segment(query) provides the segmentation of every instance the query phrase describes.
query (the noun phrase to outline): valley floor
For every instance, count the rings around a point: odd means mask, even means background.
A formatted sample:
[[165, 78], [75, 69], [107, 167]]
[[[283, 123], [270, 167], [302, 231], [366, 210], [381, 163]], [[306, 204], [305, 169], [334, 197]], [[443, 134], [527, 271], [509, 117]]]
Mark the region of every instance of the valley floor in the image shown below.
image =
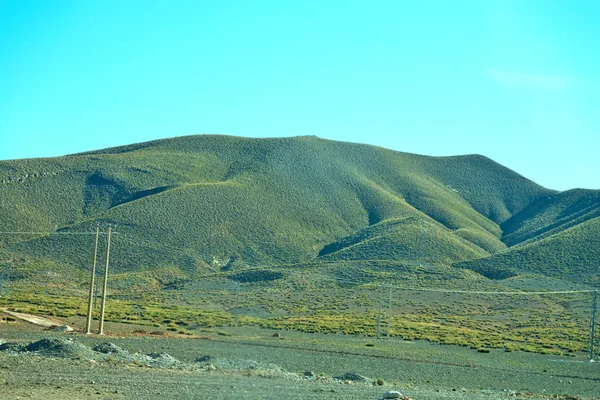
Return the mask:
[[[30, 343], [45, 337], [75, 343], [86, 351], [80, 354], [68, 356], [36, 352], [0, 351], [0, 398], [71, 399], [87, 398], [116, 399], [122, 398], [199, 399], [379, 399], [386, 390], [396, 390], [415, 399], [502, 399], [529, 398], [594, 399], [600, 392], [600, 363], [587, 362], [583, 354], [567, 357], [500, 351], [481, 353], [464, 347], [435, 345], [419, 341], [379, 340], [354, 336], [307, 334], [290, 331], [273, 331], [249, 327], [224, 328], [201, 337], [160, 336], [155, 332], [133, 332], [137, 327], [112, 324], [107, 326], [109, 334], [103, 336], [53, 333], [22, 322], [0, 323], [0, 339], [9, 343], [17, 342]], [[116, 345], [133, 358], [108, 358], [94, 357], [91, 348], [106, 341]], [[138, 362], [139, 355], [166, 353], [182, 364], [165, 367], [155, 367]], [[349, 372], [370, 378], [361, 383], [337, 378]], [[384, 385], [372, 385], [379, 378]], [[211, 360], [201, 365], [198, 360]]]

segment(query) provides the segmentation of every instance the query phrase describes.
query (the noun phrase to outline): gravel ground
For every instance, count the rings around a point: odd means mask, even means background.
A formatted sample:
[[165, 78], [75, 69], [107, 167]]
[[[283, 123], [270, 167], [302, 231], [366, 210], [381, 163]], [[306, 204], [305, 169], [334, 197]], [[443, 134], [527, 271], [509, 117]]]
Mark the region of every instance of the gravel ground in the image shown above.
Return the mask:
[[[575, 358], [495, 351], [485, 354], [463, 348], [415, 342], [379, 341], [375, 344], [364, 338], [341, 338], [334, 335], [309, 335], [287, 332], [275, 339], [270, 331], [232, 331], [232, 336], [209, 335], [204, 338], [172, 338], [143, 336], [125, 337], [70, 334], [52, 334], [35, 329], [15, 328], [3, 324], [0, 328], [0, 342], [6, 341], [0, 354], [0, 398], [76, 399], [80, 398], [241, 399], [379, 399], [384, 391], [396, 390], [415, 399], [497, 399], [534, 398], [593, 399], [600, 394], [600, 363], [584, 362], [582, 357]], [[349, 373], [368, 377], [364, 383], [333, 379]], [[383, 379], [383, 386], [371, 384], [374, 379]]]
[[381, 387], [368, 384], [352, 384], [312, 381], [247, 372], [223, 370], [210, 372], [206, 371], [187, 371], [164, 369], [153, 369], [128, 365], [113, 365], [108, 363], [92, 364], [86, 361], [40, 357], [33, 355], [10, 355], [2, 354], [0, 358], [1, 383], [0, 394], [2, 398], [67, 399], [92, 398], [112, 399], [127, 398], [150, 399], [334, 399], [379, 399], [385, 390], [396, 390], [415, 399], [459, 399], [463, 400], [532, 398], [517, 396], [505, 391], [461, 389], [456, 391], [419, 387], [407, 388]]

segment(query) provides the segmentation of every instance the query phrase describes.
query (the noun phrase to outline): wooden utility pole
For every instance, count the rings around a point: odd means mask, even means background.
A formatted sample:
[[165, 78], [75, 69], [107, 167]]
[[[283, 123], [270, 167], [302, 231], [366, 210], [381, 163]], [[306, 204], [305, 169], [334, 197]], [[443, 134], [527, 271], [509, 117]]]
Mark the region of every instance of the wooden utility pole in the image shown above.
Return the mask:
[[98, 247], [99, 231], [99, 225], [96, 226], [95, 242], [93, 254], [93, 259], [91, 275], [88, 304], [87, 322], [86, 325], [86, 334], [90, 334], [91, 332], [92, 310], [94, 294], [95, 274], [97, 254]]
[[594, 360], [595, 338], [596, 319], [597, 309], [597, 296], [598, 292], [596, 289], [593, 294], [592, 306], [590, 326], [589, 354], [589, 359], [590, 361]]
[[8, 299], [9, 293], [10, 284], [11, 276], [11, 269], [10, 267], [6, 269], [5, 284], [5, 295]]
[[107, 237], [107, 241], [106, 260], [104, 272], [104, 278], [102, 296], [100, 315], [99, 326], [99, 334], [103, 336], [104, 318], [107, 287], [108, 272], [109, 264], [110, 249], [111, 233], [111, 225], [109, 225], [108, 230]]
[[377, 339], [380, 339], [381, 335], [381, 316], [382, 312], [383, 292], [383, 286], [379, 285], [379, 297], [378, 308], [377, 329]]
[[239, 282], [236, 282], [236, 294], [235, 313], [234, 326], [237, 327], [238, 325], [238, 315], [239, 299], [239, 295], [240, 287]]
[[393, 287], [391, 284], [389, 287], [389, 292], [388, 317], [387, 336], [388, 340], [390, 337], [391, 326], [392, 314], [392, 295]]

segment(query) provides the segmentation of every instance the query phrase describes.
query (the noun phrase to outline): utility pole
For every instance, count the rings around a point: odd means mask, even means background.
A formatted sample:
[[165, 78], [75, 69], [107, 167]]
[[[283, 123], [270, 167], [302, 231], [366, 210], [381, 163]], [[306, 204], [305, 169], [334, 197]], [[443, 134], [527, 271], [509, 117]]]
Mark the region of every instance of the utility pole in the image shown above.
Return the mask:
[[5, 295], [8, 299], [9, 293], [10, 282], [11, 276], [11, 269], [9, 266], [6, 270], [6, 274], [5, 289]]
[[98, 285], [99, 279], [96, 279], [95, 282], [94, 294], [93, 303], [93, 308], [96, 309], [97, 305], [98, 296], [99, 290]]
[[393, 287], [391, 284], [389, 287], [389, 292], [388, 315], [388, 319], [387, 336], [388, 340], [390, 337], [391, 326], [392, 312], [392, 293]]
[[590, 330], [589, 353], [589, 361], [594, 361], [595, 334], [596, 323], [597, 305], [597, 298], [598, 290], [595, 290], [593, 294], [592, 308], [591, 313]]
[[427, 236], [427, 226], [425, 220], [423, 220], [422, 223], [422, 241], [421, 245], [422, 249], [421, 261], [418, 265], [423, 265], [427, 254], [426, 253], [426, 242], [425, 240]]
[[104, 278], [102, 296], [100, 316], [99, 327], [99, 335], [103, 335], [104, 318], [106, 297], [107, 285], [108, 274], [109, 262], [110, 249], [111, 231], [111, 227], [110, 223], [108, 227], [107, 240], [106, 261], [105, 265], [104, 274]]
[[381, 316], [382, 312], [383, 292], [383, 286], [379, 284], [379, 297], [378, 308], [377, 329], [377, 339], [380, 339], [381, 335]]
[[97, 255], [99, 234], [99, 226], [97, 223], [96, 229], [95, 242], [93, 254], [93, 258], [91, 275], [88, 304], [87, 322], [86, 325], [86, 334], [90, 334], [91, 332], [92, 310], [94, 294], [94, 285]]
[[239, 298], [240, 286], [239, 282], [236, 282], [236, 294], [235, 313], [234, 326], [237, 327], [238, 325], [238, 316]]

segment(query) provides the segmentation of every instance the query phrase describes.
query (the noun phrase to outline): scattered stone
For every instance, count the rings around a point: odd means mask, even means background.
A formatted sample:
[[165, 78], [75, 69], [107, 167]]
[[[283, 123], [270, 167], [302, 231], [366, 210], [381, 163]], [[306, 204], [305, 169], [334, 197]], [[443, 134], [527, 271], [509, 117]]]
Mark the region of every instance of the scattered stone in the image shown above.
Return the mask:
[[176, 364], [181, 362], [175, 358], [167, 353], [162, 352], [164, 353], [150, 353], [146, 355], [151, 358], [154, 361], [162, 363], [171, 364]]
[[206, 355], [198, 358], [196, 360], [197, 363], [206, 363], [214, 359], [214, 357], [210, 355]]
[[358, 374], [350, 372], [349, 372], [340, 376], [334, 377], [334, 379], [342, 381], [361, 382], [365, 382], [369, 380], [368, 378]]
[[68, 332], [73, 332], [74, 330], [74, 328], [73, 328], [68, 325], [53, 325], [49, 327], [44, 330], [55, 332], [63, 332], [61, 333]]
[[206, 370], [210, 372], [215, 371], [216, 369], [216, 368], [213, 364], [209, 364], [206, 366]]
[[310, 379], [314, 379], [316, 378], [316, 374], [312, 371], [304, 371], [303, 374], [304, 377]]
[[282, 335], [280, 333], [276, 333], [272, 335], [272, 337], [277, 338], [282, 338]]
[[112, 354], [123, 353], [124, 351], [123, 349], [116, 345], [110, 342], [105, 342], [99, 344], [92, 348], [92, 350], [100, 353], [107, 354]]
[[219, 369], [223, 369], [237, 371], [245, 371], [250, 374], [264, 377], [269, 376], [274, 376], [287, 377], [291, 379], [303, 379], [298, 373], [292, 373], [275, 364], [258, 362], [254, 360], [221, 358], [210, 356], [202, 356], [197, 359], [195, 366], [197, 368], [211, 370], [212, 368]]

